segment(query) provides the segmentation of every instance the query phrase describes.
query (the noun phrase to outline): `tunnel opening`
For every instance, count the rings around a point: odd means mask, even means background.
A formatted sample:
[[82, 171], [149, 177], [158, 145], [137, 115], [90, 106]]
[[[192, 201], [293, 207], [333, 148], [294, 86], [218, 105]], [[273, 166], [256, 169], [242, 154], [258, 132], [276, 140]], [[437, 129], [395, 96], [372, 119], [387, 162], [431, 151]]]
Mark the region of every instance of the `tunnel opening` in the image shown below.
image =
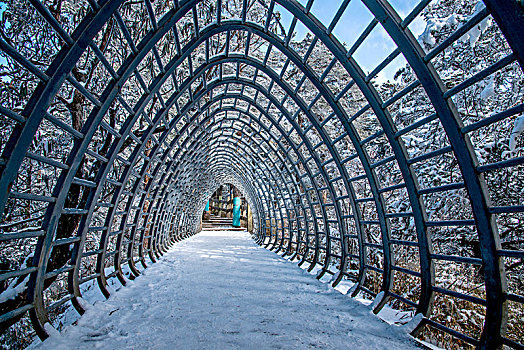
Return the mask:
[[207, 202], [202, 215], [202, 228], [211, 229], [222, 229], [226, 228], [245, 229], [252, 233], [253, 218], [250, 207], [247, 203], [243, 194], [232, 184], [220, 185]]
[[208, 212], [249, 231], [257, 243], [331, 280], [333, 286], [348, 282], [350, 296], [372, 301], [375, 314], [387, 306], [419, 321], [411, 335], [445, 348], [523, 348], [524, 303], [523, 177], [524, 166], [523, 115], [524, 17], [519, 1], [492, 0], [440, 1], [355, 0], [326, 5], [322, 0], [280, 0], [72, 1], [10, 0], [1, 3], [2, 33], [0, 40], [0, 210], [0, 326], [2, 341], [15, 347], [27, 346], [15, 334], [49, 336], [49, 324], [56, 326], [63, 309], [73, 306], [81, 315], [87, 310], [82, 296], [87, 286], [96, 286], [108, 298], [114, 284], [125, 285], [178, 242], [203, 230]]

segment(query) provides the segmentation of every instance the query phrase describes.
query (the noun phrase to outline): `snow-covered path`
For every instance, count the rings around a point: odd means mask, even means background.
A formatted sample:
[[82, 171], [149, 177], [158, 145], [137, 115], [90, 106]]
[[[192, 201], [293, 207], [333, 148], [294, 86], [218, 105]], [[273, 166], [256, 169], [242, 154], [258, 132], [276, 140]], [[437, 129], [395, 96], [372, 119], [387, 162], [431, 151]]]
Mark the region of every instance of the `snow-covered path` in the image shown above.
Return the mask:
[[418, 348], [399, 327], [390, 326], [371, 314], [369, 308], [322, 283], [296, 265], [267, 250], [256, 245], [246, 232], [222, 232], [204, 231], [178, 244], [128, 286], [120, 289], [106, 301], [95, 303], [79, 320], [77, 326], [69, 326], [60, 334], [55, 334], [34, 348], [41, 349], [81, 349], [92, 348], [115, 349], [351, 349], [407, 349]]

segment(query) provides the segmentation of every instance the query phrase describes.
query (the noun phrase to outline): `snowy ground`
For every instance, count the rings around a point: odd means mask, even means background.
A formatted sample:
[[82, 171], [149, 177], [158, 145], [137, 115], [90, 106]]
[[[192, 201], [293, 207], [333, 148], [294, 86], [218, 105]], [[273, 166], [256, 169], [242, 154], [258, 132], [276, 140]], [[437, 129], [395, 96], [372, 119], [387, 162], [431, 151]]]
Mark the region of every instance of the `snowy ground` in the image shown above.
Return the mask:
[[32, 349], [79, 349], [92, 348], [115, 349], [361, 349], [413, 349], [418, 348], [401, 327], [389, 325], [373, 315], [368, 307], [344, 295], [319, 281], [296, 265], [267, 250], [256, 245], [246, 232], [225, 232], [205, 231], [178, 244], [156, 263], [151, 265], [142, 276], [118, 291], [106, 301], [94, 303], [74, 326], [69, 326], [61, 333], [56, 332], [43, 343], [33, 345]]

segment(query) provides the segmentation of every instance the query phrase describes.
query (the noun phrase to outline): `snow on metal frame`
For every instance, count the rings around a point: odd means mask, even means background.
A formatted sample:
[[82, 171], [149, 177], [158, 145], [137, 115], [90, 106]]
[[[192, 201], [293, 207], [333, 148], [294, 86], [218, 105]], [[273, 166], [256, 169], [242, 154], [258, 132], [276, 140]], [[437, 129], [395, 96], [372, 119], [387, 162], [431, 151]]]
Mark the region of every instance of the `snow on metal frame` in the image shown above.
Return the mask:
[[[13, 303], [2, 304], [0, 321], [7, 326], [29, 311], [36, 332], [44, 339], [50, 312], [70, 301], [82, 313], [80, 284], [96, 278], [103, 293], [108, 297], [107, 278], [116, 277], [125, 285], [124, 264], [135, 276], [174, 242], [199, 232], [201, 213], [209, 196], [222, 184], [231, 183], [242, 191], [254, 213], [254, 237], [259, 243], [307, 264], [310, 271], [321, 265], [319, 276], [334, 275], [333, 286], [346, 279], [356, 283], [350, 294], [376, 299], [375, 313], [386, 304], [425, 315], [414, 335], [447, 334], [457, 343], [482, 348], [523, 347], [518, 331], [524, 298], [518, 288], [519, 273], [508, 276], [508, 266], [524, 257], [522, 245], [501, 246], [501, 216], [522, 220], [522, 200], [492, 203], [491, 173], [503, 170], [522, 172], [523, 157], [514, 152], [515, 136], [510, 142], [510, 157], [490, 162], [477, 158], [483, 141], [474, 133], [513, 119], [524, 111], [521, 101], [490, 116], [465, 124], [463, 113], [457, 109], [457, 97], [471, 87], [523, 63], [523, 12], [516, 1], [489, 0], [430, 49], [414, 38], [409, 25], [428, 7], [429, 1], [423, 0], [403, 19], [387, 1], [361, 0], [373, 18], [349, 49], [333, 35], [351, 1], [343, 1], [329, 24], [319, 21], [312, 10], [314, 1], [301, 4], [296, 1], [177, 1], [163, 9], [147, 0], [133, 7], [118, 1], [90, 1], [85, 18], [70, 34], [40, 0], [30, 0], [33, 10], [51, 27], [63, 46], [44, 72], [17, 50], [17, 44], [0, 39], [0, 50], [40, 82], [21, 112], [2, 106], [0, 112], [13, 128], [2, 151], [0, 186], [2, 211], [19, 203], [43, 205], [44, 217], [31, 226], [3, 221], [0, 243], [12, 244], [33, 238], [31, 262], [1, 273], [1, 280], [9, 283], [6, 293], [27, 282], [25, 297], [12, 296]], [[507, 53], [447, 87], [438, 58], [487, 17], [493, 18], [506, 41]], [[397, 47], [367, 75], [355, 55], [376, 28], [384, 29]], [[76, 130], [49, 108], [64, 88], [83, 96], [89, 116]], [[44, 164], [60, 173], [51, 191], [19, 191], [19, 177], [28, 161]], [[71, 135], [72, 145], [62, 160], [41, 153], [32, 146], [47, 121], [61, 133]], [[411, 67], [413, 79], [399, 89], [385, 94], [372, 80], [399, 56]], [[72, 71], [83, 59], [97, 59], [106, 79], [88, 88]], [[480, 291], [460, 289], [442, 282], [444, 273], [460, 278], [463, 271], [458, 266], [483, 273]], [[465, 309], [481, 312], [481, 326], [461, 327], [446, 321], [446, 303], [456, 303], [459, 317], [467, 317]], [[446, 137], [420, 153], [412, 151], [414, 132], [429, 125]], [[430, 108], [414, 118], [400, 121], [397, 111], [399, 103], [415, 96], [425, 100]], [[434, 210], [434, 197], [455, 199], [462, 192], [465, 211], [444, 217]], [[434, 179], [427, 185], [431, 163], [450, 167], [448, 180]], [[279, 34], [275, 22], [276, 11], [287, 11], [292, 18], [289, 28]], [[477, 250], [458, 254], [459, 232], [467, 232]], [[85, 199], [74, 207], [67, 207], [72, 185], [81, 190]], [[314, 36], [299, 43], [291, 39], [298, 23]], [[66, 262], [56, 267], [58, 247], [71, 245]], [[98, 33], [111, 24], [118, 33], [106, 44]], [[75, 229], [63, 236], [61, 219], [76, 217]], [[134, 33], [130, 13], [142, 18], [147, 25]], [[439, 238], [448, 235], [449, 248], [441, 250]], [[58, 288], [59, 299], [43, 292], [51, 287]], [[198, 13], [207, 9], [213, 12], [206, 23]], [[100, 155], [100, 137], [111, 141]], [[121, 60], [109, 56], [108, 52], [123, 52]], [[123, 117], [115, 122], [112, 110]], [[314, 64], [319, 52], [324, 61]], [[369, 123], [372, 131], [362, 132]], [[328, 83], [334, 78], [340, 86]]]

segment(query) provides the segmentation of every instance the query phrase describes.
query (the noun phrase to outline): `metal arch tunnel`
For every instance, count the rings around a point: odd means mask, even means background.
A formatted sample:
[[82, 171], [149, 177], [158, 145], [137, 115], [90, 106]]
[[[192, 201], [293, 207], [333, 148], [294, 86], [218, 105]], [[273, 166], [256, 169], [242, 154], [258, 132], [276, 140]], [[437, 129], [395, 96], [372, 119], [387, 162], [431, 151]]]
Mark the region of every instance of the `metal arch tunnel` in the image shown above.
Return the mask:
[[[355, 282], [350, 294], [376, 298], [375, 313], [389, 302], [425, 315], [415, 332], [437, 332], [478, 348], [524, 347], [507, 324], [516, 321], [507, 303], [523, 307], [524, 295], [506, 282], [505, 257], [524, 258], [523, 249], [501, 249], [497, 215], [522, 214], [524, 206], [509, 202], [492, 205], [484, 174], [499, 169], [522, 167], [522, 157], [480, 166], [470, 134], [523, 112], [522, 103], [476, 123], [465, 126], [452, 97], [496, 72], [515, 64], [524, 67], [524, 13], [517, 1], [484, 0], [486, 7], [430, 52], [425, 52], [408, 27], [430, 2], [424, 0], [402, 19], [391, 4], [382, 0], [361, 0], [374, 18], [352, 47], [344, 47], [333, 33], [350, 1], [344, 0], [330, 23], [321, 23], [311, 11], [314, 1], [277, 0], [264, 4], [265, 18], [261, 23], [253, 22], [247, 9], [263, 3], [244, 0], [237, 16], [222, 12], [223, 2], [177, 1], [164, 14], [156, 14], [150, 0], [145, 0], [142, 9], [151, 25], [136, 42], [121, 16], [122, 0], [89, 1], [89, 12], [73, 32], [66, 31], [40, 0], [29, 0], [34, 10], [48, 23], [63, 45], [50, 67], [38, 68], [2, 38], [0, 50], [40, 81], [20, 114], [1, 105], [0, 115], [14, 125], [0, 159], [0, 209], [12, 201], [44, 204], [46, 213], [35, 228], [0, 234], [2, 243], [35, 237], [33, 264], [0, 274], [3, 282], [29, 275], [28, 297], [13, 309], [3, 311], [0, 321], [7, 324], [28, 312], [40, 338], [48, 336], [44, 327], [51, 311], [69, 301], [83, 314], [80, 285], [95, 278], [106, 297], [110, 295], [106, 279], [116, 276], [125, 285], [124, 264], [136, 275], [177, 241], [199, 232], [202, 212], [210, 196], [223, 184], [232, 184], [241, 191], [253, 213], [253, 237], [258, 243], [285, 255], [290, 254], [302, 264], [322, 267], [319, 275], [334, 274], [333, 286], [344, 279]], [[431, 61], [487, 16], [493, 17], [510, 48], [506, 56], [448, 89]], [[464, 293], [436, 284], [440, 264], [451, 262], [481, 267], [484, 279], [481, 295]], [[460, 256], [436, 252], [431, 237], [440, 228], [466, 226], [477, 234], [480, 256]], [[64, 86], [77, 90], [91, 104], [90, 113], [79, 131], [71, 127], [48, 110], [51, 103]], [[451, 299], [473, 304], [484, 314], [480, 331], [468, 333], [446, 324], [439, 316], [437, 300]], [[368, 75], [352, 56], [376, 26], [382, 26], [397, 47]], [[26, 161], [39, 162], [60, 172], [51, 194], [16, 192], [16, 180]], [[400, 55], [419, 78], [387, 99], [374, 87], [372, 79]], [[72, 145], [64, 162], [33, 152], [30, 144], [46, 122], [72, 138]], [[410, 154], [402, 136], [432, 121], [444, 129], [448, 143], [420, 156]], [[458, 213], [457, 218], [436, 218], [426, 212], [430, 194], [458, 190], [467, 192], [469, 213]], [[461, 170], [457, 181], [421, 188], [418, 166], [444, 155], [453, 159]], [[397, 124], [391, 114], [396, 102], [416, 91], [424, 93], [434, 110], [407, 125]], [[97, 57], [108, 80], [88, 90], [70, 72], [88, 51]], [[111, 19], [117, 23], [127, 54], [119, 63], [102, 53], [99, 33]], [[268, 29], [277, 7], [292, 17], [287, 35], [278, 35]], [[304, 56], [290, 41], [297, 25], [303, 25], [314, 37]], [[325, 81], [334, 67], [339, 65], [349, 77], [337, 91]], [[318, 46], [332, 61], [321, 72], [307, 60]], [[373, 116], [379, 129], [365, 138], [355, 125], [364, 116]], [[78, 227], [69, 237], [60, 235], [60, 217], [78, 217]], [[351, 97], [350, 91], [358, 90], [365, 100], [353, 114], [340, 101]], [[214, 2], [215, 18], [206, 26], [200, 25], [197, 10]], [[52, 256], [59, 247], [72, 244], [66, 265], [54, 266]], [[78, 206], [68, 207], [68, 194], [73, 186], [84, 192], [86, 200]], [[61, 299], [52, 301], [44, 289], [63, 279]], [[156, 75], [146, 80], [138, 70], [147, 59], [154, 66]], [[410, 239], [396, 237], [407, 219], [415, 224]], [[244, 49], [236, 52], [228, 45], [232, 34], [245, 39]], [[210, 41], [225, 39], [225, 49], [217, 55], [210, 54]], [[125, 116], [117, 125], [111, 125], [108, 116], [113, 105]], [[174, 56], [164, 58], [157, 48], [167, 43], [177, 48]], [[263, 59], [255, 56], [250, 45], [257, 38], [266, 53]], [[103, 134], [112, 141], [102, 155], [95, 139]], [[330, 115], [320, 116], [314, 109], [319, 100], [330, 108]], [[81, 178], [78, 170], [82, 163], [95, 171], [91, 178]], [[396, 196], [405, 199], [404, 211], [391, 210]], [[193, 30], [186, 34], [176, 25], [187, 19]], [[396, 255], [409, 255], [409, 264], [398, 265]], [[133, 97], [121, 91], [131, 85], [136, 87]], [[300, 78], [293, 82], [288, 75], [293, 68]], [[270, 59], [271, 53], [283, 60], [279, 66]], [[402, 294], [406, 287], [418, 290], [412, 295]], [[382, 140], [383, 152], [377, 151], [376, 140]], [[96, 268], [86, 271], [85, 266], [96, 261]], [[385, 185], [386, 174], [394, 179]]]

